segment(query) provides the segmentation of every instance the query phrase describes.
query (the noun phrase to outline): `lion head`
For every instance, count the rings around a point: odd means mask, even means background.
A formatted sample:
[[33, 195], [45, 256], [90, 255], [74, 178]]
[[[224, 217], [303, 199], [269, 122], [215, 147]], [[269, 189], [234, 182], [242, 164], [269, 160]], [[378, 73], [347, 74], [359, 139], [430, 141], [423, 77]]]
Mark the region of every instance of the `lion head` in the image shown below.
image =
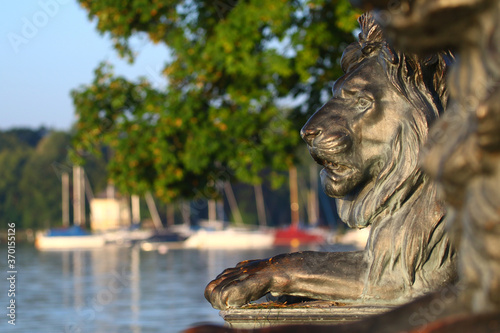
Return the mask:
[[342, 67], [345, 74], [334, 83], [333, 98], [315, 113], [303, 128], [301, 134], [308, 145], [313, 159], [324, 167], [321, 173], [322, 186], [326, 194], [337, 199], [338, 211], [342, 220], [352, 227], [365, 228], [378, 216], [382, 216], [387, 209], [392, 210], [401, 205], [417, 184], [422, 182], [424, 177], [418, 167], [420, 148], [426, 139], [429, 126], [441, 113], [446, 97], [444, 86], [444, 70], [447, 57], [439, 55], [424, 59], [399, 53], [390, 47], [382, 37], [382, 32], [369, 13], [360, 17], [361, 31], [358, 42], [352, 44], [346, 49], [342, 58]]

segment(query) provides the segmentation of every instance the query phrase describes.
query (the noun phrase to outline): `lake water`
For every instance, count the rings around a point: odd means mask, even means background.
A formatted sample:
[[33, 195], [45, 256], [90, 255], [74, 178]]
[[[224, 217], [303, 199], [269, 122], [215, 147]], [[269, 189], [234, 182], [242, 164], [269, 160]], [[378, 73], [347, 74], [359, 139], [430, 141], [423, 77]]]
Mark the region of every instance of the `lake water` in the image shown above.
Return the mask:
[[138, 248], [108, 246], [101, 249], [85, 251], [65, 251], [41, 252], [28, 245], [18, 246], [16, 254], [17, 275], [16, 288], [16, 326], [8, 325], [7, 308], [9, 300], [7, 296], [9, 287], [6, 263], [7, 259], [6, 245], [2, 244], [2, 266], [5, 277], [0, 285], [0, 299], [3, 310], [0, 332], [16, 332], [113, 333], [180, 332], [196, 323], [207, 322], [223, 324], [223, 320], [204, 298], [203, 291], [206, 284], [224, 269], [246, 259], [264, 258], [290, 250], [285, 248], [265, 250], [171, 250], [164, 254], [143, 251]]

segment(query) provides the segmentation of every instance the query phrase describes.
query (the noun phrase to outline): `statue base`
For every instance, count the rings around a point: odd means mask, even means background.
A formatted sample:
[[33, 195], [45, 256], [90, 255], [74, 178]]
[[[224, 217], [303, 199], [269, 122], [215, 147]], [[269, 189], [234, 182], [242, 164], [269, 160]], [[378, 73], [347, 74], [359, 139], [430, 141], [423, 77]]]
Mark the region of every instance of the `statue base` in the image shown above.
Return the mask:
[[364, 305], [352, 305], [335, 302], [319, 301], [313, 301], [287, 305], [275, 303], [262, 303], [252, 304], [239, 308], [224, 310], [220, 312], [221, 317], [225, 320], [227, 326], [231, 328], [246, 329], [253, 329], [272, 326], [283, 325], [318, 324], [341, 324], [360, 320], [368, 316], [379, 314], [391, 310], [393, 307], [386, 306]]

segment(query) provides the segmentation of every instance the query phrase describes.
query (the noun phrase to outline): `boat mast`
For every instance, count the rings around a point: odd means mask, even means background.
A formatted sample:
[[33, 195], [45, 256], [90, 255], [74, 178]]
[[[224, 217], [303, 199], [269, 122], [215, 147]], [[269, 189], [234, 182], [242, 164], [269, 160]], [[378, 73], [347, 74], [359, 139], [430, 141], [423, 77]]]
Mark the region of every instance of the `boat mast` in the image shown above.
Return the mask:
[[258, 215], [259, 225], [262, 227], [267, 226], [265, 207], [263, 195], [262, 184], [257, 184], [259, 185], [254, 185], [254, 190], [255, 196]]
[[152, 192], [146, 192], [145, 197], [147, 205], [153, 221], [153, 223], [155, 227], [158, 231], [163, 229], [163, 225], [160, 218], [154, 199], [151, 193]]
[[74, 203], [74, 225], [79, 226], [85, 226], [86, 221], [85, 220], [85, 193], [84, 172], [83, 167], [75, 165], [73, 168], [73, 190], [74, 200], [73, 205]]
[[299, 202], [298, 197], [297, 174], [297, 170], [295, 166], [291, 166], [289, 169], [289, 178], [290, 198], [291, 220], [292, 227], [298, 227], [299, 223]]
[[231, 211], [236, 224], [240, 226], [244, 224], [242, 216], [240, 211], [233, 191], [230, 182], [226, 181], [224, 184], [224, 191], [226, 194]]
[[134, 225], [138, 225], [140, 222], [140, 197], [137, 195], [131, 195], [131, 206], [132, 224]]
[[319, 218], [319, 213], [318, 190], [318, 174], [317, 165], [311, 163], [309, 171], [310, 171], [310, 186], [308, 199], [308, 203], [309, 209], [308, 208], [309, 226], [317, 226]]
[[63, 227], [68, 227], [69, 225], [70, 220], [69, 199], [69, 176], [68, 172], [62, 172], [61, 178], [62, 184], [62, 223]]

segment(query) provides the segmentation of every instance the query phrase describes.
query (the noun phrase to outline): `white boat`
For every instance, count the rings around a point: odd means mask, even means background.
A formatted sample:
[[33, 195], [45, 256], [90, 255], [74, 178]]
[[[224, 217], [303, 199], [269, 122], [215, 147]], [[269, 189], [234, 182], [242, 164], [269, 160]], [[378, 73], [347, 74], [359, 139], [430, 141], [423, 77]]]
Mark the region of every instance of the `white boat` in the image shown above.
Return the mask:
[[42, 232], [37, 232], [35, 240], [35, 248], [42, 250], [49, 250], [82, 249], [96, 248], [101, 247], [107, 244], [126, 245], [145, 240], [153, 236], [154, 234], [153, 230], [130, 229], [122, 229], [96, 233], [90, 233], [78, 227], [73, 227], [62, 229], [53, 229]]
[[274, 238], [274, 232], [269, 230], [251, 230], [230, 228], [223, 230], [212, 230], [200, 229], [188, 238], [184, 243], [184, 248], [211, 249], [243, 249], [266, 248], [270, 248], [273, 246]]
[[105, 237], [102, 235], [95, 235], [91, 234], [85, 235], [50, 235], [46, 232], [37, 232], [35, 240], [35, 247], [40, 250], [63, 250], [86, 249], [99, 248], [105, 245], [106, 241]]

